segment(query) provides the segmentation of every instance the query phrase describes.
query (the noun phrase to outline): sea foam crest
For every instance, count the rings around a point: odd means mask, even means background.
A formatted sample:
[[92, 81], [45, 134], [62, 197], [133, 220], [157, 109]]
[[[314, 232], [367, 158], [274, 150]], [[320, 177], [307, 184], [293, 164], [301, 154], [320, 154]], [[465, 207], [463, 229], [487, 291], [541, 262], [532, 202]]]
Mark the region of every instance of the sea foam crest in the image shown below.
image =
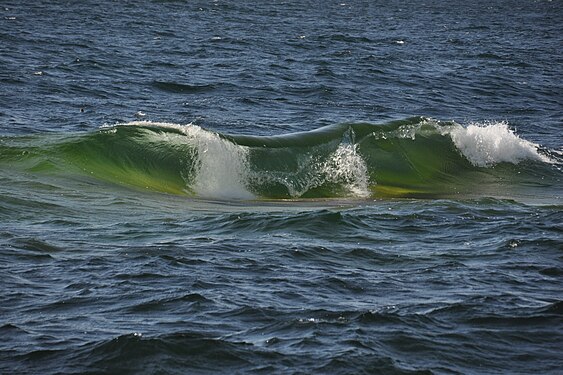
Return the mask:
[[266, 186], [272, 184], [278, 184], [285, 187], [289, 196], [293, 198], [299, 198], [305, 195], [310, 191], [328, 185], [336, 185], [342, 190], [338, 192], [353, 197], [364, 198], [370, 196], [369, 183], [369, 175], [367, 165], [357, 149], [357, 145], [345, 135], [342, 141], [337, 144], [328, 143], [309, 147], [305, 153], [297, 152], [291, 156], [295, 159], [288, 164], [295, 164], [296, 168], [290, 171], [278, 170], [253, 170], [249, 167], [247, 177], [252, 186]]
[[523, 160], [537, 160], [545, 162], [552, 162], [549, 158], [543, 155], [538, 152], [538, 145], [526, 140], [522, 139], [511, 130], [506, 122], [500, 122], [488, 124], [470, 124], [466, 127], [458, 126], [451, 128], [447, 131], [459, 151], [474, 165], [480, 167], [489, 167], [502, 162], [517, 163]]
[[352, 144], [340, 144], [336, 151], [322, 164], [321, 169], [325, 175], [325, 179], [334, 183], [343, 183], [346, 187], [354, 196], [361, 197], [366, 197], [370, 195], [369, 188], [369, 183], [368, 170], [364, 160], [359, 154], [356, 149], [356, 145]]
[[293, 198], [300, 198], [310, 191], [328, 184], [333, 184], [341, 187], [349, 196], [364, 198], [370, 196], [368, 170], [364, 160], [357, 151], [355, 145], [340, 143], [334, 151], [326, 153], [327, 144], [309, 149], [307, 153], [294, 155], [295, 159], [296, 169], [291, 171], [275, 170], [257, 170], [247, 169], [246, 177], [252, 186], [258, 187], [278, 184], [285, 187], [289, 196]]
[[192, 187], [199, 197], [218, 198], [251, 199], [255, 198], [253, 194], [249, 192], [245, 185], [244, 177], [246, 171], [247, 149], [223, 139], [216, 134], [205, 130], [195, 125], [182, 126], [182, 131], [189, 136], [193, 145], [197, 148], [196, 169], [197, 171], [194, 184]]
[[125, 124], [135, 126], [150, 126], [174, 129], [186, 135], [191, 146], [195, 147], [191, 168], [196, 174], [190, 182], [190, 187], [199, 197], [225, 199], [254, 199], [254, 195], [246, 188], [244, 179], [247, 156], [247, 149], [223, 139], [218, 135], [193, 124], [182, 125], [169, 123], [142, 121], [138, 121]]

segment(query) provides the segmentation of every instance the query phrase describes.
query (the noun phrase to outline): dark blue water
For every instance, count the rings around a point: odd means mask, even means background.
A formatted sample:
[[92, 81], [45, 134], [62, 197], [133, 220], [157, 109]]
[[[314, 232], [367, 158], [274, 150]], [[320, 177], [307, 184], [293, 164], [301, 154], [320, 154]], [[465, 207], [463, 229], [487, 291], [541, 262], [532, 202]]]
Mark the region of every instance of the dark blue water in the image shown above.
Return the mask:
[[563, 368], [563, 224], [562, 202], [563, 56], [563, 4], [559, 1], [426, 1], [162, 1], [0, 2], [0, 371], [7, 374], [148, 373], [280, 373], [399, 374], [422, 373], [560, 373]]

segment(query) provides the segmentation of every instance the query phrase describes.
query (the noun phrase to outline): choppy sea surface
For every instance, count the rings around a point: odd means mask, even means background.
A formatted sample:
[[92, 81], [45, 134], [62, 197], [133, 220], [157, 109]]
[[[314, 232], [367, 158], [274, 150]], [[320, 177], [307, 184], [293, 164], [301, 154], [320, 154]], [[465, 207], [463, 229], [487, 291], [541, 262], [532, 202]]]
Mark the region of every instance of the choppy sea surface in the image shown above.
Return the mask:
[[0, 374], [208, 374], [467, 374], [557, 374], [563, 372], [563, 56], [563, 3], [559, 1], [172, 1], [45, 1], [1, 1], [0, 10]]

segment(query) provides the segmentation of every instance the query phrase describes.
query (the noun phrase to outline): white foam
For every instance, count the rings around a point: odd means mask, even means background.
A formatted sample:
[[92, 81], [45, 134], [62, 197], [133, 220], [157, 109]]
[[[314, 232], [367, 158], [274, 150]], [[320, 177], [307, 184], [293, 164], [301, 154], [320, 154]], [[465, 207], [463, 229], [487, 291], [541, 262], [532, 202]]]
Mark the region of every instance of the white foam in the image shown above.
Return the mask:
[[355, 197], [368, 197], [370, 193], [368, 188], [369, 184], [368, 170], [365, 162], [356, 150], [356, 145], [350, 144], [340, 144], [336, 151], [321, 165], [321, 170], [324, 175], [324, 181], [335, 183], [342, 183]]
[[196, 168], [197, 172], [194, 184], [192, 187], [198, 196], [202, 197], [220, 199], [251, 199], [255, 198], [253, 194], [249, 192], [245, 185], [244, 178], [246, 170], [247, 149], [223, 139], [216, 134], [205, 130], [196, 125], [190, 125], [182, 128], [184, 133], [190, 137], [194, 145], [197, 149], [197, 164]]
[[511, 130], [506, 122], [497, 122], [499, 123], [476, 124], [471, 124], [466, 127], [458, 125], [448, 128], [447, 132], [451, 137], [455, 145], [458, 149], [473, 165], [481, 167], [489, 167], [502, 162], [512, 163], [516, 164], [524, 160], [536, 160], [546, 162], [551, 162], [549, 158], [543, 155], [538, 152], [538, 145], [523, 139], [522, 139]]
[[192, 158], [193, 165], [189, 166], [195, 173], [195, 177], [192, 179], [190, 188], [195, 192], [198, 197], [217, 199], [252, 199], [256, 197], [245, 187], [245, 178], [247, 159], [247, 149], [225, 140], [215, 133], [205, 130], [194, 124], [183, 125], [145, 121], [135, 121], [123, 125], [138, 126], [152, 126], [179, 130], [188, 137], [188, 142], [196, 149]]
[[317, 153], [313, 148], [310, 153], [297, 156], [297, 169], [292, 172], [260, 171], [249, 171], [249, 178], [257, 185], [267, 184], [271, 182], [281, 184], [286, 187], [289, 195], [294, 198], [300, 198], [309, 191], [327, 184], [335, 184], [343, 187], [351, 197], [365, 198], [369, 196], [369, 174], [365, 162], [356, 150], [356, 145], [347, 143], [338, 144], [338, 148], [328, 155], [323, 155], [323, 152]]

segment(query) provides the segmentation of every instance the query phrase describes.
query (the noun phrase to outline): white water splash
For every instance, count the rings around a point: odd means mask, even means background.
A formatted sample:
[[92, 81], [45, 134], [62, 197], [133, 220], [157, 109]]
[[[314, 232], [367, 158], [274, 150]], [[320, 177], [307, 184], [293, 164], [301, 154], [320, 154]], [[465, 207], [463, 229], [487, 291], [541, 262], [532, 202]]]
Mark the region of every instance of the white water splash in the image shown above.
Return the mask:
[[526, 140], [522, 139], [511, 130], [505, 122], [485, 124], [471, 124], [466, 127], [456, 126], [449, 128], [447, 132], [451, 137], [455, 145], [462, 154], [474, 165], [480, 167], [489, 167], [502, 162], [517, 163], [524, 160], [537, 160], [550, 163], [551, 160], [538, 152], [538, 145]]
[[199, 197], [217, 199], [254, 199], [255, 197], [246, 187], [245, 182], [247, 153], [247, 149], [223, 139], [219, 135], [192, 124], [184, 125], [144, 121], [138, 121], [124, 124], [134, 126], [148, 126], [175, 129], [188, 136], [188, 141], [195, 149], [190, 168], [196, 173], [189, 186]]
[[369, 174], [365, 162], [356, 150], [356, 145], [350, 144], [339, 144], [335, 151], [326, 156], [311, 154], [303, 155], [297, 158], [298, 167], [296, 171], [292, 173], [270, 171], [258, 173], [253, 173], [252, 179], [260, 184], [272, 181], [284, 185], [291, 197], [296, 198], [301, 197], [311, 190], [327, 184], [334, 184], [342, 187], [352, 197], [364, 198], [369, 196]]
[[226, 199], [251, 199], [255, 198], [253, 194], [249, 192], [245, 185], [244, 177], [246, 171], [247, 149], [220, 138], [217, 134], [205, 130], [195, 125], [183, 126], [183, 132], [190, 137], [197, 150], [197, 171], [194, 184], [192, 187], [199, 197]]
[[365, 162], [356, 150], [356, 145], [352, 144], [340, 144], [335, 152], [331, 154], [329, 158], [322, 164], [320, 168], [326, 182], [339, 183], [343, 184], [355, 197], [368, 197], [370, 193], [368, 188], [369, 184], [368, 170]]

